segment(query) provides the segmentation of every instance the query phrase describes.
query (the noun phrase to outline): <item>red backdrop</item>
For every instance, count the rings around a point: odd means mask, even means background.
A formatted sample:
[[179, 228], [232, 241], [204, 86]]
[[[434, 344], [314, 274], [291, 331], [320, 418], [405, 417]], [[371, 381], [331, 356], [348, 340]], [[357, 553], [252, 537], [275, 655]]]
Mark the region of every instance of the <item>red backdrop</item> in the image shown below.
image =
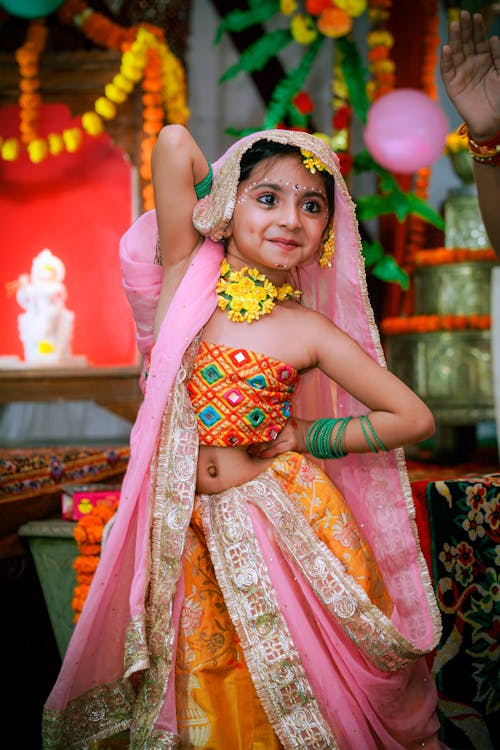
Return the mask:
[[[37, 165], [32, 164], [25, 152], [14, 162], [0, 161], [0, 356], [16, 355], [23, 359], [23, 349], [18, 336], [17, 317], [23, 311], [16, 301], [15, 294], [8, 294], [7, 285], [22, 274], [30, 272], [33, 257], [47, 247], [66, 265], [67, 307], [75, 312], [72, 354], [85, 356], [90, 365], [102, 366], [134, 364], [137, 360], [132, 317], [122, 289], [118, 255], [119, 238], [132, 221], [132, 181], [130, 164], [124, 154], [112, 144], [107, 134], [95, 138], [85, 136], [81, 151], [49, 158]], [[41, 135], [75, 125], [65, 105], [44, 105], [38, 127]], [[0, 108], [0, 133], [3, 138], [18, 135], [19, 114], [17, 105]]]

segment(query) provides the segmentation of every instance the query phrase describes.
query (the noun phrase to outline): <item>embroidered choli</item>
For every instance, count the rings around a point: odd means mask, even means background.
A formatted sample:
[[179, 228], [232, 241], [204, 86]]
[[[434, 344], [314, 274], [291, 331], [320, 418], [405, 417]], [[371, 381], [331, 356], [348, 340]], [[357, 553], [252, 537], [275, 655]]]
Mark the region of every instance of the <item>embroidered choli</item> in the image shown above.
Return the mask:
[[289, 365], [262, 354], [242, 349], [201, 341], [195, 361], [192, 375], [187, 385], [189, 395], [197, 420], [200, 445], [209, 445], [225, 447], [271, 441], [279, 434], [291, 414], [291, 399], [300, 377], [298, 371]]

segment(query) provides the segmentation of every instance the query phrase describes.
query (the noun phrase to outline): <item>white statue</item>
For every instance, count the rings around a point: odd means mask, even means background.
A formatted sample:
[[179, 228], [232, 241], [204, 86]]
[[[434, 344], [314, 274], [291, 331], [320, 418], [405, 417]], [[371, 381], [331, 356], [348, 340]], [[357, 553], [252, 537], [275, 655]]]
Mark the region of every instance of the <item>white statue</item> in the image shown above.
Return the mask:
[[19, 305], [27, 311], [19, 315], [18, 320], [19, 332], [24, 348], [26, 362], [34, 364], [62, 362], [71, 358], [71, 346], [74, 318], [74, 313], [66, 308], [67, 289], [64, 283], [65, 273], [65, 264], [48, 249], [44, 249], [33, 259], [31, 273], [21, 275], [18, 280], [16, 297]]

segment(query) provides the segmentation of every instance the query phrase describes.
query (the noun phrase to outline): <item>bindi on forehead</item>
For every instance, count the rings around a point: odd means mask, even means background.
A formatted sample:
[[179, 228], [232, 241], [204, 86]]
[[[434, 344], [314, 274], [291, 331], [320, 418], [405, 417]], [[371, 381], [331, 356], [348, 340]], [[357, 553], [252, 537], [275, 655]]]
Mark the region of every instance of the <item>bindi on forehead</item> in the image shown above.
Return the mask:
[[241, 184], [241, 192], [246, 193], [250, 192], [257, 188], [286, 188], [298, 193], [305, 192], [323, 197], [325, 199], [327, 198], [325, 191], [321, 188], [314, 185], [307, 185], [292, 181], [276, 179], [272, 176], [264, 175], [261, 179], [247, 183]]
[[271, 177], [264, 176], [262, 180], [258, 180], [247, 183], [241, 183], [238, 189], [236, 202], [241, 205], [246, 204], [249, 198], [258, 191], [263, 192], [267, 191], [274, 192], [279, 195], [289, 193], [293, 195], [303, 195], [307, 198], [312, 199], [316, 198], [324, 201], [322, 212], [327, 212], [327, 197], [325, 191], [314, 185], [305, 185], [297, 182], [284, 180], [276, 180]]

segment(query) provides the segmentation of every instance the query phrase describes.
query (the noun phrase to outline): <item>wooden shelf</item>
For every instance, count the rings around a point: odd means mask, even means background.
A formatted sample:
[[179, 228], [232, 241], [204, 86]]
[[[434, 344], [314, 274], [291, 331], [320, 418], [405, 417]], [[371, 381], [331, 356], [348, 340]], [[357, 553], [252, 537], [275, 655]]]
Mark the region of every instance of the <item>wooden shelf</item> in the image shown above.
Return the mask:
[[96, 367], [14, 368], [0, 369], [0, 405], [15, 402], [42, 402], [80, 400], [90, 400], [120, 416], [131, 421], [135, 420], [142, 396], [139, 384], [140, 371], [138, 366], [126, 367]]

